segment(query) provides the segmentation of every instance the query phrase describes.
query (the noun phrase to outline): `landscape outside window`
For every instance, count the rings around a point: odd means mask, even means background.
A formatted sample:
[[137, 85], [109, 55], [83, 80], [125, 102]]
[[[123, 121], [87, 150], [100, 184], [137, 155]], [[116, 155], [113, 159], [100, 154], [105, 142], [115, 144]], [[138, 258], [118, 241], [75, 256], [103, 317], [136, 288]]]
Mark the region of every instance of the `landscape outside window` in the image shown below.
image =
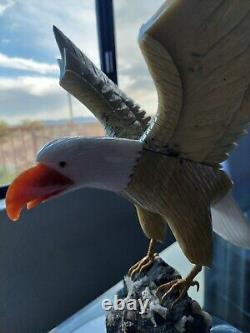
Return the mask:
[[17, 173], [31, 166], [35, 160], [36, 152], [48, 141], [57, 137], [73, 135], [96, 136], [104, 135], [102, 127], [87, 109], [75, 99], [70, 97], [59, 85], [58, 81], [59, 75], [57, 60], [59, 53], [52, 31], [53, 23], [73, 40], [91, 59], [99, 67], [99, 57], [97, 39], [95, 8], [95, 0], [74, 1], [61, 0], [49, 1], [27, 0], [23, 1], [17, 0], [0, 0], [0, 19], [1, 23], [0, 36], [0, 166], [0, 185], [9, 183]]

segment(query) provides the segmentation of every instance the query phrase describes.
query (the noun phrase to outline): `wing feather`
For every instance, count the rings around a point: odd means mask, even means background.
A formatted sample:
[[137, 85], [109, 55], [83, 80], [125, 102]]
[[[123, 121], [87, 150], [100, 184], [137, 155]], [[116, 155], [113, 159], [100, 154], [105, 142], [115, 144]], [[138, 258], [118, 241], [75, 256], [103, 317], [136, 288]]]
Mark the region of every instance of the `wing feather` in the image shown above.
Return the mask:
[[214, 231], [223, 238], [227, 240], [233, 244], [250, 250], [250, 222], [246, 219], [241, 210], [232, 196], [230, 191], [226, 196], [217, 202], [216, 203], [212, 203], [211, 208], [213, 227]]
[[146, 112], [130, 98], [125, 95], [104, 73], [93, 64], [87, 56], [83, 53], [58, 29], [54, 26], [54, 31], [58, 46], [60, 50], [62, 59], [59, 60], [60, 72], [60, 85], [71, 94], [90, 109], [90, 110], [100, 121], [103, 124], [108, 135], [112, 136], [138, 139], [149, 124], [150, 118], [146, 116]]
[[157, 150], [158, 147], [161, 147], [162, 142], [168, 142], [173, 134], [173, 132], [177, 125], [182, 107], [182, 84], [179, 73], [169, 53], [161, 45], [158, 41], [152, 38], [145, 33], [140, 40], [140, 45], [156, 87], [158, 95], [158, 111], [156, 116], [141, 139], [149, 140], [150, 146]]
[[[139, 40], [145, 58], [154, 79], [159, 98], [159, 105], [157, 115], [154, 122], [143, 137], [147, 144], [161, 151], [173, 151], [181, 157], [200, 162], [215, 165], [225, 160], [235, 145], [235, 141], [244, 133], [250, 122], [250, 8], [250, 2], [246, 0], [212, 0], [208, 1], [190, 0], [168, 0], [161, 9], [147, 24], [142, 27]], [[176, 72], [179, 77], [178, 89], [183, 89], [173, 96], [173, 86], [176, 87]], [[163, 59], [162, 54], [168, 54], [169, 63]], [[145, 40], [149, 41], [150, 46], [146, 44]]]

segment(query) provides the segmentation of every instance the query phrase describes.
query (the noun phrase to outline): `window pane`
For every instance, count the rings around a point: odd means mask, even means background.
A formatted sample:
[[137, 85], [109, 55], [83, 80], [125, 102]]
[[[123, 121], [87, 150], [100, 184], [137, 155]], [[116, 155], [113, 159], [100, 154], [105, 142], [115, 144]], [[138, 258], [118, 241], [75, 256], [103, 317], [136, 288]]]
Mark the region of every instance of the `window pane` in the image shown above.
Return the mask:
[[162, 4], [163, 0], [149, 0], [145, 1], [141, 0], [134, 0], [128, 3], [126, 0], [115, 0], [114, 5], [116, 32], [118, 66], [118, 74], [119, 86], [131, 97], [149, 113], [155, 113], [157, 106], [157, 94], [153, 83], [137, 41], [139, 30], [142, 24], [146, 22], [159, 8]]
[[15, 174], [31, 165], [35, 159], [36, 152], [44, 143], [56, 137], [68, 135], [102, 135], [103, 131], [101, 126], [84, 106], [72, 98], [73, 120], [71, 112], [71, 102], [68, 95], [58, 84], [59, 72], [56, 59], [59, 53], [52, 31], [52, 25], [55, 25], [67, 35], [99, 66], [99, 59], [97, 38], [94, 0], [74, 1], [63, 0], [45, 1], [33, 0], [18, 1], [12, 0], [3, 0], [0, 4], [0, 109], [0, 185], [9, 182]]

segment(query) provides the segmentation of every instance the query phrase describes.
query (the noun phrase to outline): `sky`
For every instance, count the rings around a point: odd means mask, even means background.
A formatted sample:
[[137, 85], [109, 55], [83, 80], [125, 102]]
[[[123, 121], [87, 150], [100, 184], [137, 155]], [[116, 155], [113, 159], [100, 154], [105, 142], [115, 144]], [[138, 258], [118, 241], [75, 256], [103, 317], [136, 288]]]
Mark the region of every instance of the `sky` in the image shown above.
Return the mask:
[[[0, 119], [12, 124], [16, 124], [28, 119], [32, 120], [59, 119], [68, 117], [67, 93], [58, 85], [59, 72], [56, 59], [60, 56], [52, 31], [52, 26], [56, 25], [62, 31], [99, 67], [99, 59], [96, 28], [95, 5], [94, 0], [24, 0], [0, 0]], [[119, 87], [150, 113], [154, 113], [157, 108], [157, 98], [154, 86], [146, 67], [144, 60], [137, 43], [138, 31], [141, 25], [151, 17], [164, 0], [114, 0]], [[88, 116], [92, 115], [85, 107], [73, 98], [73, 110], [75, 116]]]

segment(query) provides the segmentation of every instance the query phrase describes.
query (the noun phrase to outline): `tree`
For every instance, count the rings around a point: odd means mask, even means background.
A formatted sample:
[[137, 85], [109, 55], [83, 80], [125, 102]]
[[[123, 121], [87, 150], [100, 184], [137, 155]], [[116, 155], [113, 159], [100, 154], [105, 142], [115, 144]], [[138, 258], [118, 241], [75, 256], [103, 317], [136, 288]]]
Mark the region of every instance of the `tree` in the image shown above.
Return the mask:
[[34, 130], [39, 129], [43, 127], [43, 122], [38, 120], [24, 120], [21, 125], [21, 126], [23, 129]]
[[9, 126], [8, 123], [2, 120], [0, 120], [0, 137], [3, 137], [7, 135], [5, 134], [7, 134], [9, 130]]

